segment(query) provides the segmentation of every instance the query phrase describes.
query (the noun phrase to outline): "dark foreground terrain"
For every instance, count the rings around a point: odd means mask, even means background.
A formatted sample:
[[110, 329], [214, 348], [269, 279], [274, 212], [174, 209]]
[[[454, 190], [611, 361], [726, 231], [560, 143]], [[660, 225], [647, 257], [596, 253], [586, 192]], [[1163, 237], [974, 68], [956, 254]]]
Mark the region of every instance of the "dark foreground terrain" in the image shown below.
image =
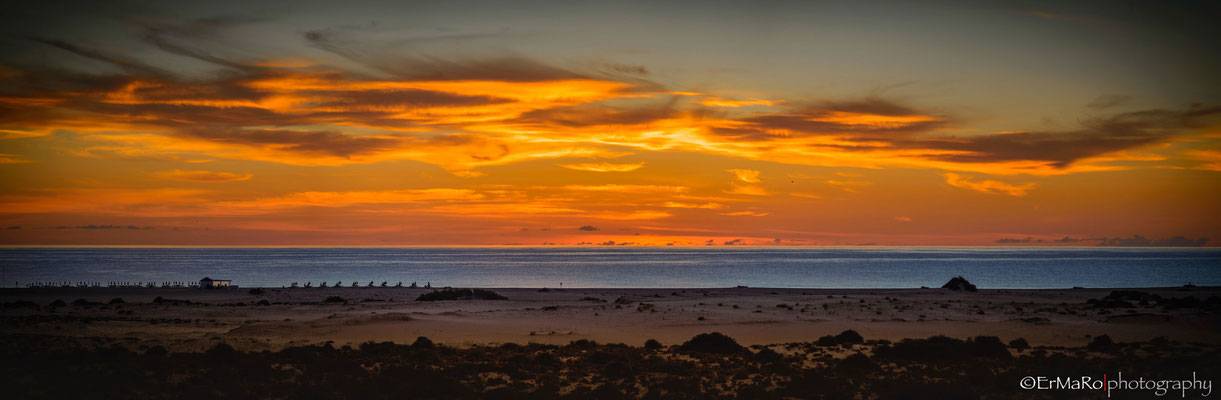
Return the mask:
[[[1104, 390], [1025, 390], [1018, 387], [1025, 376], [1114, 378], [1118, 372], [1132, 378], [1159, 379], [1214, 379], [1221, 352], [1217, 345], [1184, 343], [1160, 338], [1145, 342], [1119, 343], [1098, 335], [1086, 347], [1030, 347], [1020, 338], [1006, 343], [995, 337], [906, 339], [896, 342], [867, 340], [852, 330], [811, 342], [745, 347], [718, 333], [699, 335], [682, 344], [664, 345], [652, 340], [639, 347], [579, 340], [561, 346], [545, 344], [449, 347], [421, 338], [409, 346], [386, 342], [337, 347], [329, 343], [243, 353], [220, 341], [205, 352], [168, 352], [161, 345], [143, 349], [120, 342], [90, 343], [62, 337], [5, 334], [0, 339], [0, 384], [7, 398], [244, 398], [597, 399], [784, 398], [851, 399], [1106, 398]], [[1111, 398], [1156, 398], [1153, 391], [1112, 391]], [[1187, 390], [1188, 398], [1199, 398], [1204, 390]], [[1169, 390], [1165, 397], [1180, 397], [1179, 390]]]

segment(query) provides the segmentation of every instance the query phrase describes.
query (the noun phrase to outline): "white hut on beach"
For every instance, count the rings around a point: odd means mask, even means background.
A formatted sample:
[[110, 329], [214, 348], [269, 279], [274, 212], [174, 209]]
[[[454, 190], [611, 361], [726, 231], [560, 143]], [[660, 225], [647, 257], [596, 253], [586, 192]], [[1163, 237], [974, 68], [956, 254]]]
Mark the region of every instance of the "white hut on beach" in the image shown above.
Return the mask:
[[218, 288], [227, 287], [231, 286], [231, 280], [213, 279], [206, 277], [199, 281], [199, 288]]

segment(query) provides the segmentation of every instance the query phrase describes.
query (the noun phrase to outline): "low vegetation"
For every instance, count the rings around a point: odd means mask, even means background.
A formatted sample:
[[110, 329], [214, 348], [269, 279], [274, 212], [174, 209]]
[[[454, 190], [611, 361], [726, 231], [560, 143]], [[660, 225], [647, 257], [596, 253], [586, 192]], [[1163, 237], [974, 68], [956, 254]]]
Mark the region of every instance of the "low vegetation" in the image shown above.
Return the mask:
[[478, 289], [450, 289], [449, 288], [422, 294], [415, 301], [432, 301], [455, 300], [508, 300], [508, 298], [490, 290]]
[[[723, 333], [700, 334], [679, 346], [667, 347], [652, 339], [641, 347], [578, 340], [563, 346], [541, 344], [451, 347], [420, 337], [410, 345], [371, 342], [355, 346], [317, 345], [290, 347], [277, 351], [245, 352], [220, 342], [203, 353], [172, 352], [161, 346], [134, 349], [115, 344], [66, 345], [61, 337], [0, 335], [0, 382], [8, 398], [248, 398], [253, 395], [264, 398], [441, 399], [806, 399], [920, 399], [1047, 398], [1048, 393], [1020, 390], [1018, 380], [1033, 373], [1058, 375], [1121, 371], [1127, 376], [1176, 377], [1191, 376], [1191, 371], [1211, 371], [1221, 353], [1217, 347], [1160, 340], [1137, 343], [1119, 343], [1102, 334], [1084, 348], [1037, 348], [1018, 354], [996, 337], [981, 336], [965, 340], [940, 336], [896, 342], [870, 341], [856, 344], [847, 355], [808, 343], [745, 348]], [[1098, 398], [1098, 393], [1065, 391], [1049, 398]], [[858, 335], [841, 334], [832, 337], [855, 343]]]

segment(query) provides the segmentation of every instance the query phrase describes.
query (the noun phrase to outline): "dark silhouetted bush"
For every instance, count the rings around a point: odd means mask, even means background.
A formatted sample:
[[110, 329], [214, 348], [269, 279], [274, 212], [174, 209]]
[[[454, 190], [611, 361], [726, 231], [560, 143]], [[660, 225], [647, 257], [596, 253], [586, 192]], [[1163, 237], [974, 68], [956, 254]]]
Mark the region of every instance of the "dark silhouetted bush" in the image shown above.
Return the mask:
[[327, 303], [347, 303], [347, 300], [339, 296], [329, 296], [322, 302]]
[[707, 333], [697, 335], [680, 346], [680, 350], [688, 352], [696, 352], [722, 354], [734, 354], [743, 352], [747, 349], [740, 345], [732, 338], [717, 332]]
[[1030, 348], [1030, 346], [1026, 339], [1022, 338], [1018, 338], [1010, 341], [1009, 343], [1009, 347], [1022, 352]]
[[419, 336], [412, 344], [412, 348], [431, 349], [436, 347], [435, 343], [428, 338], [423, 336]]
[[975, 357], [992, 358], [1007, 358], [1012, 356], [1008, 351], [1008, 347], [997, 337], [991, 336], [978, 336], [968, 342]]
[[860, 334], [853, 330], [846, 330], [835, 336], [836, 342], [840, 344], [859, 344], [864, 342], [864, 338]]
[[861, 377], [868, 373], [873, 372], [879, 369], [878, 365], [872, 361], [862, 353], [855, 353], [847, 357], [836, 365], [836, 371], [841, 374], [850, 377]]
[[194, 304], [188, 300], [170, 299], [166, 299], [159, 296], [153, 300], [153, 304], [158, 304], [165, 305], [163, 304], [178, 305], [187, 305]]
[[644, 349], [654, 350], [658, 350], [664, 347], [660, 342], [654, 339], [648, 339], [644, 344]]
[[248, 291], [249, 294], [254, 295], [261, 295], [265, 294], [265, 290], [261, 288], [253, 288]]
[[984, 358], [997, 359], [1012, 358], [1006, 347], [997, 337], [980, 336], [968, 341], [942, 336], [935, 336], [927, 339], [905, 339], [889, 347], [881, 346], [875, 350], [875, 354], [878, 358], [886, 360], [900, 360], [930, 362], [937, 362], [958, 361], [973, 358]]
[[112, 305], [115, 304], [121, 304], [126, 303], [124, 299], [120, 298], [113, 298], [107, 303]]
[[40, 307], [35, 303], [30, 301], [22, 300], [16, 301], [3, 303], [3, 309], [14, 309], [23, 308], [36, 310]]
[[94, 302], [88, 301], [82, 298], [83, 299], [78, 299], [73, 302], [72, 301], [72, 305], [77, 306], [92, 306], [103, 305], [102, 303], [98, 302]]
[[1101, 335], [1096, 337], [1089, 343], [1087, 347], [1090, 351], [1105, 352], [1111, 351], [1115, 349], [1116, 345], [1111, 338], [1107, 335]]
[[508, 300], [508, 298], [489, 290], [477, 289], [445, 289], [423, 294], [418, 297], [415, 301], [432, 301], [455, 300]]
[[58, 299], [49, 304], [50, 307], [63, 307], [67, 305], [63, 300]]
[[159, 345], [155, 345], [146, 350], [144, 354], [149, 356], [160, 357], [165, 357], [168, 353], [167, 349]]
[[1133, 308], [1136, 306], [1129, 302], [1124, 300], [1112, 299], [1090, 299], [1085, 302], [1092, 305], [1097, 308]]
[[956, 276], [941, 287], [944, 288], [956, 291], [962, 291], [975, 292], [977, 291], [977, 287], [969, 282], [962, 276]]

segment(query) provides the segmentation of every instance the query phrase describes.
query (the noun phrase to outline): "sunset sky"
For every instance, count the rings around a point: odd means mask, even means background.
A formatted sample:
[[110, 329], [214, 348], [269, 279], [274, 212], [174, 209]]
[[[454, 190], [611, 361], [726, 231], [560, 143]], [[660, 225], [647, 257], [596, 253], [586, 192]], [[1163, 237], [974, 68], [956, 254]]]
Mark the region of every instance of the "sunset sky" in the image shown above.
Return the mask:
[[577, 245], [1044, 245], [1167, 244], [1216, 246], [1221, 240], [1221, 39], [1217, 32], [1218, 2], [656, 2], [257, 2], [40, 2], [0, 5], [0, 245]]

